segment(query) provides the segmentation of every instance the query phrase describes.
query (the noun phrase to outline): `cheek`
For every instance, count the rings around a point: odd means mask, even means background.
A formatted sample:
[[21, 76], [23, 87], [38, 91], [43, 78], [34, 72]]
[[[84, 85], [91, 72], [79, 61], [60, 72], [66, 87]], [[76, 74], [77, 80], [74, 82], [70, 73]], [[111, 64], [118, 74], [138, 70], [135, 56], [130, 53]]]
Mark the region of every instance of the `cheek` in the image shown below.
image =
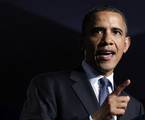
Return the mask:
[[91, 36], [89, 37], [88, 38], [88, 42], [93, 45], [94, 45], [94, 46], [98, 44], [101, 39], [101, 38]]
[[97, 41], [97, 40], [92, 39], [88, 39], [88, 41], [86, 43], [86, 47], [88, 50], [92, 52], [96, 51], [98, 42]]
[[116, 47], [118, 51], [123, 52], [124, 52], [124, 51], [126, 47], [125, 48], [126, 44], [125, 46], [125, 41], [123, 40], [119, 40], [115, 42]]
[[87, 45], [86, 49], [86, 53], [89, 58], [87, 59], [95, 59], [96, 50], [96, 46], [94, 44], [91, 44]]
[[89, 56], [94, 56], [96, 52], [96, 48], [93, 46], [91, 46], [86, 49]]
[[122, 55], [124, 54], [125, 46], [124, 42], [121, 42], [119, 41], [115, 43], [116, 49], [116, 57], [117, 61], [121, 59]]

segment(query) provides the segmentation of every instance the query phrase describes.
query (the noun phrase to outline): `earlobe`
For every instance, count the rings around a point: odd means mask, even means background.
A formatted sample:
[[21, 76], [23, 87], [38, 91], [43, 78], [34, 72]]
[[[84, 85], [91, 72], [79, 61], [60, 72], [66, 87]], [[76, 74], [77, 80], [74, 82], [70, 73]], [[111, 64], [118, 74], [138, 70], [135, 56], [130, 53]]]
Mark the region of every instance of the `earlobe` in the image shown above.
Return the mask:
[[125, 44], [124, 53], [126, 53], [130, 46], [131, 43], [131, 39], [128, 35], [125, 39]]

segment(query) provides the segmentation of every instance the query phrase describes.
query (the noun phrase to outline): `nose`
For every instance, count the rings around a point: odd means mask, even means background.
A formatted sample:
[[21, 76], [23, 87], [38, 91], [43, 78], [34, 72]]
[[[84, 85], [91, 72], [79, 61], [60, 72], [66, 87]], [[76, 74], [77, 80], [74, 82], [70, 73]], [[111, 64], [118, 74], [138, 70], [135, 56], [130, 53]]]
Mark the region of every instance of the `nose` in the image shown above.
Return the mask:
[[108, 31], [106, 31], [102, 37], [101, 41], [100, 42], [101, 45], [113, 45], [113, 39], [112, 34]]

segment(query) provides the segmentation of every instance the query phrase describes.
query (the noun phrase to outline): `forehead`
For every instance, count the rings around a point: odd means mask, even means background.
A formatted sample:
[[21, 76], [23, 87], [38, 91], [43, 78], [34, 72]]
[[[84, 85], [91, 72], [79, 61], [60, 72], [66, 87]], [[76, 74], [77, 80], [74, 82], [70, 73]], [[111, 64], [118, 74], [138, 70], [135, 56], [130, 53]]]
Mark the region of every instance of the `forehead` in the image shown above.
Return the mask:
[[96, 15], [94, 16], [96, 21], [103, 20], [101, 21], [106, 20], [107, 20], [110, 21], [108, 20], [114, 21], [118, 22], [116, 21], [124, 23], [125, 22], [123, 18], [119, 13], [108, 11], [101, 11], [94, 14]]
[[123, 18], [119, 13], [110, 11], [102, 11], [94, 13], [93, 17], [92, 15], [92, 21], [91, 19], [92, 23], [91, 21], [90, 24], [91, 22], [90, 27], [99, 26], [97, 25], [104, 27], [110, 27], [108, 26], [113, 27], [117, 27], [122, 29], [125, 30], [126, 26], [125, 22]]

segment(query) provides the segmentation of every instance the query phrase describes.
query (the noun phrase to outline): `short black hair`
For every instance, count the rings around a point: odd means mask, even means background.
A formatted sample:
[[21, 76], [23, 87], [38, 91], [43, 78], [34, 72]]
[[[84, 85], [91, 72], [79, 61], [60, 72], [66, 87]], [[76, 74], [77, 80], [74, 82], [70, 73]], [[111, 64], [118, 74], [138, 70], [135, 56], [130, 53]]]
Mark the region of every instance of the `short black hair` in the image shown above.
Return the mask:
[[91, 9], [84, 17], [82, 24], [82, 33], [85, 34], [86, 34], [86, 30], [88, 25], [90, 25], [90, 21], [91, 23], [93, 18], [94, 20], [95, 15], [97, 12], [108, 11], [117, 13], [121, 15], [125, 23], [126, 33], [126, 35], [128, 31], [127, 26], [127, 21], [125, 16], [124, 13], [120, 10], [116, 8], [108, 6], [107, 7], [105, 6], [106, 7], [95, 8]]

